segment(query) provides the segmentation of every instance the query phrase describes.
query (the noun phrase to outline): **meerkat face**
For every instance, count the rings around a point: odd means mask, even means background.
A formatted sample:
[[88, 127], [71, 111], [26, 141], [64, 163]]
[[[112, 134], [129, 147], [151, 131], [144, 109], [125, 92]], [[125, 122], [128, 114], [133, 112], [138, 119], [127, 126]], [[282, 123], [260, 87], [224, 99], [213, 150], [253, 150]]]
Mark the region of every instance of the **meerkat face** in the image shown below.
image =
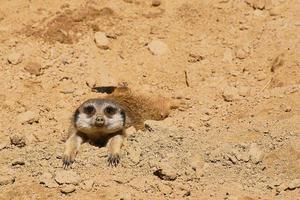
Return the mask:
[[91, 134], [100, 133], [107, 134], [116, 132], [123, 129], [125, 125], [126, 118], [125, 113], [121, 107], [117, 104], [110, 100], [100, 99], [90, 99], [82, 104], [75, 112], [74, 117], [74, 123], [77, 130], [87, 134]]

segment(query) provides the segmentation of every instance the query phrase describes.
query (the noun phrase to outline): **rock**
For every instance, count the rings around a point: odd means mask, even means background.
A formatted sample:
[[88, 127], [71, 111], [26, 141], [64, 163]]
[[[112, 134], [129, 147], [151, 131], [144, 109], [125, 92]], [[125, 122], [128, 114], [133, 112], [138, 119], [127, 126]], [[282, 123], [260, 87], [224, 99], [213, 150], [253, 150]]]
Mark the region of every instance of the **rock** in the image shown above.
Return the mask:
[[29, 62], [29, 64], [28, 62], [24, 68], [26, 71], [30, 73], [30, 74], [37, 75], [37, 76], [42, 74], [41, 70], [42, 68], [41, 64], [34, 62]]
[[252, 143], [250, 146], [249, 151], [250, 158], [252, 162], [256, 164], [262, 161], [262, 160], [264, 156], [263, 152], [258, 146], [256, 143]]
[[60, 184], [72, 184], [77, 185], [80, 181], [80, 176], [76, 173], [74, 171], [68, 170], [57, 170], [55, 174], [55, 180], [58, 184], [62, 185]]
[[93, 187], [94, 183], [94, 181], [92, 180], [85, 180], [83, 183], [82, 189], [86, 190], [87, 191], [91, 191]]
[[157, 55], [159, 56], [164, 55], [169, 51], [168, 47], [165, 43], [160, 40], [155, 40], [151, 41], [148, 45], [149, 50], [150, 50], [153, 55]]
[[190, 53], [189, 56], [188, 62], [193, 63], [199, 62], [204, 59], [204, 57], [198, 54], [192, 53]]
[[263, 71], [259, 71], [256, 75], [255, 78], [259, 81], [265, 80], [267, 77], [267, 76]]
[[86, 85], [90, 88], [92, 88], [96, 86], [96, 80], [94, 78], [90, 77], [89, 76], [86, 80]]
[[227, 102], [231, 102], [239, 99], [238, 91], [237, 88], [233, 87], [228, 87], [224, 89], [223, 92], [222, 96], [225, 101]]
[[153, 174], [163, 180], [172, 181], [176, 179], [177, 177], [177, 173], [175, 169], [170, 165], [167, 163], [160, 163], [158, 167], [156, 168], [158, 168]]
[[21, 158], [17, 159], [16, 159], [12, 161], [12, 166], [21, 165], [25, 165], [25, 161]]
[[161, 5], [161, 1], [159, 0], [152, 0], [152, 6], [156, 7]]
[[271, 9], [269, 11], [270, 16], [276, 16], [281, 15], [281, 14], [283, 11], [283, 7], [281, 6], [277, 6], [275, 7], [274, 7]]
[[64, 186], [62, 189], [61, 187], [61, 192], [65, 194], [68, 194], [74, 192], [76, 189], [74, 185], [68, 185]]
[[241, 59], [245, 59], [246, 58], [248, 54], [247, 53], [244, 49], [240, 48], [238, 48], [235, 53], [236, 58]]
[[105, 33], [103, 32], [96, 32], [94, 36], [94, 40], [98, 48], [106, 50], [110, 48], [109, 45], [109, 39]]
[[247, 87], [241, 87], [239, 88], [238, 89], [238, 94], [243, 97], [245, 97], [249, 96], [250, 93], [250, 89]]
[[58, 185], [54, 180], [51, 173], [47, 172], [45, 173], [43, 173], [39, 180], [40, 180], [40, 184], [44, 184], [46, 186], [44, 187], [50, 188], [54, 188], [58, 187]]
[[37, 122], [38, 120], [38, 116], [35, 112], [31, 111], [28, 111], [24, 112], [20, 114], [17, 116], [17, 120], [22, 124], [28, 123], [31, 124], [34, 122]]
[[192, 153], [190, 160], [190, 162], [189, 162], [191, 167], [195, 172], [196, 170], [196, 174], [199, 176], [201, 176], [203, 172], [204, 160], [202, 156], [198, 153]]
[[266, 1], [264, 0], [246, 0], [246, 4], [247, 3], [252, 7], [254, 8], [252, 9], [259, 9], [261, 10], [265, 8]]
[[237, 159], [237, 160], [247, 162], [250, 160], [250, 154], [249, 156], [248, 152], [237, 152], [235, 155]]
[[7, 58], [8, 62], [9, 63], [15, 65], [16, 65], [22, 62], [23, 58], [22, 59], [22, 54], [16, 52], [12, 52], [14, 53], [9, 54]]
[[9, 184], [13, 184], [15, 181], [15, 177], [7, 175], [1, 175], [0, 178], [0, 186], [8, 185]]
[[63, 56], [61, 60], [61, 63], [64, 65], [70, 64], [71, 62], [71, 58], [67, 56]]
[[10, 141], [12, 145], [19, 147], [24, 147], [26, 145], [26, 141], [24, 136], [18, 134], [14, 134], [16, 135], [12, 135], [10, 138]]
[[292, 190], [298, 188], [300, 188], [300, 179], [295, 179], [288, 184], [288, 189]]

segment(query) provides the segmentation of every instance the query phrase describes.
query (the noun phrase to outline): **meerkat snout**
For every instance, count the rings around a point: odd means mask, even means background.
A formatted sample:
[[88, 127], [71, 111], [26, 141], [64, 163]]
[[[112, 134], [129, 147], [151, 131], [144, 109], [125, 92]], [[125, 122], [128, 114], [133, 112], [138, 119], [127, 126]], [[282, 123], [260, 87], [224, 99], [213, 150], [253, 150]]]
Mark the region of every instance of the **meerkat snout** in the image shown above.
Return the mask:
[[96, 116], [95, 123], [96, 126], [100, 127], [104, 125], [105, 124], [105, 120], [103, 116]]

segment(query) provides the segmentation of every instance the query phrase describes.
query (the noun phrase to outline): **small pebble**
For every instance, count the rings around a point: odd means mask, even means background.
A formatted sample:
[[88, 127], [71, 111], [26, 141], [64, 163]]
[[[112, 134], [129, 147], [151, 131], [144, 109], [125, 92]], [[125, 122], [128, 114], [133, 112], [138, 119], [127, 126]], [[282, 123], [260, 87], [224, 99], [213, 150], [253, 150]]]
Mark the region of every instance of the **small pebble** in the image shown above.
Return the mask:
[[227, 102], [231, 102], [239, 99], [238, 91], [237, 88], [233, 87], [228, 87], [224, 89], [223, 92], [222, 96], [225, 101]]
[[55, 178], [54, 178], [57, 183], [60, 184], [73, 184], [77, 185], [80, 181], [80, 176], [76, 173], [74, 171], [68, 170], [57, 170], [55, 174]]
[[40, 184], [44, 184], [46, 186], [44, 187], [50, 188], [54, 188], [58, 187], [58, 185], [54, 180], [51, 173], [47, 172], [46, 172], [44, 173], [43, 173], [39, 180], [40, 180]]
[[86, 80], [86, 85], [91, 88], [95, 87], [96, 85], [96, 80], [94, 78], [90, 77], [89, 76]]
[[16, 159], [12, 161], [12, 166], [21, 165], [25, 165], [25, 161], [21, 159]]
[[177, 177], [177, 173], [174, 167], [173, 167], [167, 163], [160, 163], [158, 167], [156, 168], [158, 168], [153, 174], [157, 176], [161, 179], [163, 180], [174, 181]]
[[109, 39], [105, 33], [103, 32], [96, 32], [94, 36], [94, 40], [98, 48], [106, 50], [110, 48], [109, 45]]
[[93, 187], [94, 183], [94, 181], [92, 180], [85, 180], [83, 183], [83, 187], [81, 188], [87, 191], [91, 191]]
[[65, 194], [68, 194], [74, 192], [76, 189], [74, 185], [66, 185], [65, 187], [61, 188], [61, 192]]
[[152, 6], [156, 7], [161, 5], [161, 1], [159, 0], [152, 0]]
[[235, 55], [238, 59], [245, 59], [247, 56], [247, 52], [243, 49], [240, 48], [236, 50]]
[[300, 179], [295, 179], [288, 184], [288, 189], [294, 190], [292, 189], [300, 188]]
[[263, 152], [258, 146], [256, 143], [252, 143], [250, 146], [249, 151], [250, 158], [253, 163], [256, 164], [257, 164], [262, 161], [262, 160], [264, 156]]
[[38, 121], [38, 116], [35, 112], [31, 111], [27, 111], [25, 112], [24, 112], [20, 114], [17, 116], [17, 120], [22, 124], [28, 123], [31, 124], [36, 121]]
[[8, 185], [9, 184], [13, 184], [15, 182], [15, 178], [12, 176], [4, 175], [2, 176], [1, 174], [0, 179], [0, 186]]
[[31, 74], [36, 75], [37, 75], [37, 76], [42, 74], [41, 70], [42, 68], [42, 67], [39, 63], [33, 62], [29, 62], [24, 68], [25, 70]]
[[14, 134], [16, 135], [12, 135], [10, 138], [10, 141], [12, 145], [19, 147], [24, 147], [26, 144], [26, 140], [24, 136], [18, 134]]
[[16, 65], [22, 62], [23, 58], [22, 59], [22, 54], [16, 52], [12, 52], [14, 53], [9, 54], [7, 58], [8, 62], [9, 63], [15, 65]]
[[159, 55], [157, 56], [164, 55], [169, 51], [168, 48], [168, 47], [163, 41], [159, 40], [155, 40], [151, 41], [148, 45], [149, 50], [150, 50], [153, 55]]

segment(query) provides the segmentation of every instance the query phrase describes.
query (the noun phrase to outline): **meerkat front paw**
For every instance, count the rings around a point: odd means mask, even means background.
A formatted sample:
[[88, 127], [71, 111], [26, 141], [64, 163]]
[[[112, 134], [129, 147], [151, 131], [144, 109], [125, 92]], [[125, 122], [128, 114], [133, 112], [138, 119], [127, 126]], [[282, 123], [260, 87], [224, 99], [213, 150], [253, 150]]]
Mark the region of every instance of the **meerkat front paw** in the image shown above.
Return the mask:
[[75, 155], [70, 154], [66, 154], [66, 152], [63, 156], [63, 167], [64, 169], [68, 169], [73, 163], [75, 160]]
[[108, 159], [108, 165], [112, 167], [116, 167], [120, 162], [120, 158], [119, 154], [109, 154]]

